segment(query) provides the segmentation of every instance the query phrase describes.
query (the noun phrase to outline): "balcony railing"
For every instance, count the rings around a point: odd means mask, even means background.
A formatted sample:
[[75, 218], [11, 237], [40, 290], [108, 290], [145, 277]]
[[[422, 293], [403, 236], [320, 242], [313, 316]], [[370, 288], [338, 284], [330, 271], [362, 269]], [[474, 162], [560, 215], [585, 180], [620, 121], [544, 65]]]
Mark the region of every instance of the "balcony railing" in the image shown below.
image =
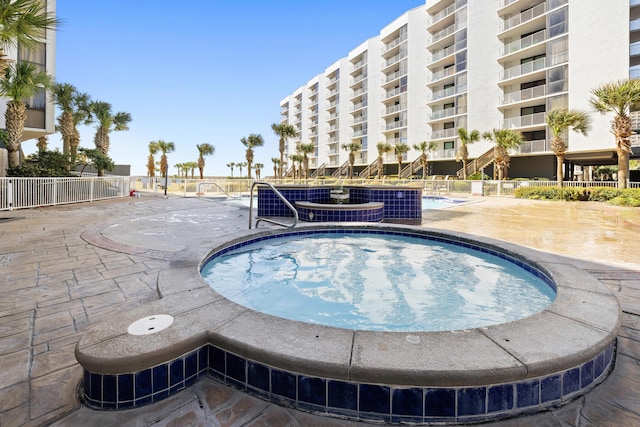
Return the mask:
[[447, 56], [452, 55], [455, 51], [455, 47], [456, 46], [452, 45], [445, 48], [435, 52], [432, 56], [430, 62], [431, 63], [435, 62]]
[[449, 67], [432, 74], [432, 79], [431, 81], [433, 82], [452, 75], [456, 72], [455, 71], [454, 67]]
[[361, 60], [353, 64], [353, 68], [352, 71], [356, 70], [364, 65], [365, 65], [366, 62], [365, 59], [361, 59]]
[[543, 140], [526, 141], [518, 147], [509, 150], [510, 154], [524, 154], [545, 152], [550, 151], [547, 141], [543, 139]]
[[429, 121], [443, 119], [441, 118], [449, 117], [453, 116], [457, 114], [465, 114], [467, 111], [466, 107], [462, 106], [463, 107], [452, 107], [440, 110], [432, 111], [428, 119]]
[[387, 67], [398, 62], [403, 59], [407, 57], [407, 53], [406, 49], [401, 51], [396, 55], [392, 57], [387, 59], [384, 64], [385, 64], [384, 67]]
[[529, 21], [539, 16], [543, 15], [546, 11], [546, 3], [541, 3], [533, 8], [525, 11], [517, 15], [507, 19], [502, 23], [500, 27], [500, 32], [505, 31], [516, 26]]
[[437, 150], [431, 153], [430, 155], [430, 159], [436, 160], [451, 159], [455, 158], [455, 154], [456, 150], [454, 149], [444, 149], [442, 150]]
[[396, 121], [389, 123], [388, 123], [382, 127], [382, 130], [385, 131], [393, 130], [399, 128], [408, 126], [407, 125], [407, 121], [405, 120], [398, 120], [400, 121]]
[[327, 84], [328, 86], [332, 85], [338, 81], [339, 80], [339, 76], [335, 76], [330, 78]]
[[407, 35], [408, 34], [404, 33], [394, 40], [386, 44], [382, 51], [382, 53], [384, 53], [390, 50], [407, 40]]
[[434, 131], [431, 134], [431, 139], [436, 139], [453, 138], [457, 137], [457, 129], [455, 128], [448, 128], [450, 129], [445, 129]]
[[337, 87], [333, 89], [328, 92], [328, 97], [330, 97], [337, 94], [339, 92], [339, 88]]
[[[328, 139], [328, 143], [334, 143], [339, 142], [339, 136], [334, 136], [336, 137], [332, 137]], [[330, 153], [331, 155], [331, 152]]]
[[359, 102], [361, 103], [354, 104], [351, 109], [352, 112], [359, 110], [363, 108], [367, 107], [367, 102]]
[[332, 120], [337, 118], [339, 114], [337, 111], [333, 113], [332, 113], [328, 116], [328, 120]]
[[404, 103], [400, 103], [387, 108], [383, 110], [383, 114], [386, 115], [392, 114], [406, 109], [408, 104]]
[[456, 88], [457, 87], [453, 86], [432, 93], [432, 100], [434, 101], [456, 94]]
[[384, 94], [382, 95], [382, 99], [387, 99], [398, 95], [402, 93], [407, 91], [407, 87], [399, 87], [388, 91]]
[[512, 104], [512, 103], [524, 101], [544, 96], [546, 95], [546, 85], [541, 85], [522, 90], [508, 93], [504, 94], [502, 105]]
[[532, 126], [545, 124], [546, 113], [542, 112], [538, 113], [505, 119], [503, 127], [506, 129], [512, 129]]
[[431, 16], [430, 24], [437, 22], [451, 14], [456, 11], [456, 7], [455, 3], [454, 3], [449, 6], [436, 14]]
[[503, 0], [501, 6], [501, 8], [503, 8], [507, 6], [515, 1], [518, 1], [516, 0]]
[[363, 136], [367, 134], [367, 130], [365, 129], [363, 130], [357, 130], [352, 133], [352, 138], [357, 138]]
[[406, 69], [401, 69], [393, 73], [386, 75], [385, 83], [387, 83], [389, 82], [397, 79], [404, 75], [408, 74], [407, 73]]
[[359, 75], [355, 77], [354, 77], [351, 83], [351, 85], [353, 85], [367, 78], [367, 73], [363, 73]]
[[546, 58], [540, 58], [535, 60], [518, 66], [512, 67], [503, 71], [501, 80], [506, 80], [543, 69], [546, 67]]
[[501, 57], [518, 51], [529, 47], [535, 44], [543, 42], [546, 38], [546, 30], [542, 30], [535, 33], [505, 45], [501, 53]]
[[431, 41], [430, 45], [431, 44], [435, 43], [444, 38], [454, 33], [456, 29], [454, 24], [438, 32], [433, 35]]
[[[385, 142], [391, 145], [403, 144], [407, 144], [408, 140], [406, 137], [401, 137], [399, 138], [391, 138], [386, 140]], [[393, 155], [393, 156], [397, 161], [397, 156]], [[387, 156], [390, 156], [388, 153]]]
[[356, 117], [351, 120], [351, 125], [353, 125], [361, 123], [367, 120], [367, 115], [363, 115], [363, 116]]
[[340, 125], [336, 124], [334, 125], [333, 125], [328, 128], [328, 132], [332, 132], [337, 130], [340, 127], [338, 126]]

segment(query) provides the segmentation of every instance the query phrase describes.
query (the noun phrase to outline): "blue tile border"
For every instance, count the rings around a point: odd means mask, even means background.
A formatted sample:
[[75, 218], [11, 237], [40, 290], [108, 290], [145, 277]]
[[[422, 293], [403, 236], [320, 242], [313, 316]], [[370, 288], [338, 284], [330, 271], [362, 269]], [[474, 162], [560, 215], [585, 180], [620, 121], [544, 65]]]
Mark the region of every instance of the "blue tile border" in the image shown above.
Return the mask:
[[299, 409], [360, 420], [373, 420], [396, 423], [439, 423], [493, 420], [542, 410], [582, 395], [604, 380], [612, 368], [616, 343], [614, 342], [593, 358], [577, 366], [539, 378], [524, 379], [511, 383], [464, 387], [399, 387], [391, 385], [360, 383], [336, 379], [316, 377], [282, 370], [243, 357], [211, 344], [207, 344], [165, 363], [141, 371], [116, 374], [101, 374], [84, 371], [80, 394], [82, 402], [90, 408], [101, 410], [116, 410], [136, 408], [160, 401], [180, 391], [204, 377], [211, 377], [264, 399]]

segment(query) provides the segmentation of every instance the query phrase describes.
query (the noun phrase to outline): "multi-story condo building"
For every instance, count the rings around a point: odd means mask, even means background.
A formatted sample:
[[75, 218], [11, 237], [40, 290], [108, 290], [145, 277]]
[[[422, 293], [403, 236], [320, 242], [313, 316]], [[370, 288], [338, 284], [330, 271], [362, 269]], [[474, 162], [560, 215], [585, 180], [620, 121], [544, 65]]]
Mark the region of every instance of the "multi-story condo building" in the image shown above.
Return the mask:
[[[513, 177], [555, 177], [557, 160], [550, 149], [551, 135], [545, 123], [546, 114], [554, 108], [581, 109], [592, 114], [592, 128], [588, 135], [568, 133], [569, 151], [565, 158], [565, 179], [572, 176], [575, 166], [615, 164], [615, 142], [610, 133], [610, 117], [595, 113], [589, 103], [592, 90], [601, 84], [640, 75], [640, 0], [606, 1], [548, 0], [427, 0], [426, 4], [408, 11], [314, 78], [281, 101], [281, 120], [297, 126], [299, 136], [288, 141], [287, 154], [294, 153], [298, 142], [313, 143], [316, 148], [310, 168], [324, 175], [345, 174], [348, 152], [341, 147], [352, 142], [359, 142], [362, 148], [356, 157], [356, 170], [362, 176], [376, 175], [377, 143], [416, 145], [423, 141], [434, 142], [437, 148], [430, 153], [429, 175], [455, 175], [461, 172], [461, 163], [455, 160], [459, 146], [458, 129], [486, 131], [502, 128], [517, 130], [526, 142], [513, 151], [509, 175]], [[486, 165], [490, 172], [492, 142], [483, 140], [469, 146], [470, 158], [487, 158]], [[385, 174], [397, 174], [397, 156], [392, 152], [385, 156]], [[421, 153], [412, 148], [403, 159], [408, 164], [418, 159]], [[401, 176], [409, 175], [404, 167]]]
[[[54, 104], [43, 88], [38, 94], [27, 101], [26, 120], [23, 135], [23, 140], [35, 139], [55, 132], [55, 125]], [[11, 46], [4, 51], [8, 58], [14, 61], [29, 62], [36, 64], [39, 68], [44, 69], [51, 76], [55, 76], [55, 65], [56, 35], [54, 30], [45, 33], [43, 38], [31, 49], [25, 49], [22, 45]], [[7, 154], [6, 149], [0, 147], [0, 176], [4, 176], [7, 165]], [[0, 100], [0, 128], [5, 129], [6, 98]], [[56, 14], [56, 0], [51, 0], [43, 1], [49, 13]]]

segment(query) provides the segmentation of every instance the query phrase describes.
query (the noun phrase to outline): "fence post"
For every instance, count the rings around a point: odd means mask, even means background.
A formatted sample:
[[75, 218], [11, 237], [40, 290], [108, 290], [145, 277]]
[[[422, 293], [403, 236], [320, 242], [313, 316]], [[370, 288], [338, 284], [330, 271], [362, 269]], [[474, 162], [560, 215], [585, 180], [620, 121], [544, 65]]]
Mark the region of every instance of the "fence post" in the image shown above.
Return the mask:
[[90, 182], [89, 201], [93, 201], [94, 195], [94, 186], [95, 178], [90, 178]]
[[13, 180], [9, 178], [7, 188], [7, 207], [8, 205], [10, 211], [14, 210], [13, 209]]

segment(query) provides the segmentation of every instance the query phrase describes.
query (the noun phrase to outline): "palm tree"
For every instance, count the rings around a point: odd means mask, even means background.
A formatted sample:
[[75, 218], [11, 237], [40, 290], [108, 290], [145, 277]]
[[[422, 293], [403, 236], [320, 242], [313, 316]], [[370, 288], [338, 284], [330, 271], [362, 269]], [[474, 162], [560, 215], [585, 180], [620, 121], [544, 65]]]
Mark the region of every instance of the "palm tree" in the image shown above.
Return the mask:
[[[100, 101], [95, 101], [90, 104], [90, 109], [92, 116], [97, 120], [96, 133], [94, 137], [95, 148], [107, 157], [110, 145], [110, 133], [113, 131], [124, 131], [129, 130], [128, 124], [132, 119], [130, 114], [126, 112], [119, 112], [114, 115], [111, 110], [111, 104]], [[104, 172], [102, 169], [98, 169], [98, 176], [103, 176]]]
[[261, 177], [261, 171], [264, 167], [264, 164], [260, 163], [256, 163], [255, 162], [254, 167], [256, 173], [256, 177], [259, 181]]
[[160, 168], [162, 176], [166, 178], [168, 173], [168, 160], [166, 154], [175, 151], [175, 144], [172, 142], [168, 142], [161, 140], [159, 140], [154, 143], [157, 144], [158, 148], [162, 153], [160, 164]]
[[428, 142], [424, 141], [419, 144], [414, 145], [413, 148], [421, 152], [421, 161], [423, 170], [422, 177], [423, 180], [426, 179], [428, 162], [428, 158], [427, 153], [431, 152], [435, 150], [437, 146], [435, 142]]
[[57, 105], [61, 112], [57, 119], [58, 123], [57, 129], [61, 134], [63, 145], [63, 153], [68, 161], [67, 170], [70, 170], [70, 159], [69, 155], [70, 147], [70, 138], [71, 140], [75, 128], [73, 124], [73, 102], [74, 96], [77, 91], [75, 87], [68, 83], [55, 83], [52, 88], [52, 96], [53, 102]]
[[377, 145], [378, 154], [377, 163], [377, 177], [379, 180], [382, 176], [384, 165], [383, 155], [393, 150], [393, 147], [389, 143], [383, 142], [379, 142]]
[[494, 160], [498, 173], [498, 180], [503, 180], [504, 173], [509, 166], [510, 158], [508, 151], [509, 149], [514, 148], [520, 145], [524, 142], [521, 134], [509, 129], [493, 129], [492, 131], [483, 133], [482, 138], [493, 141], [496, 145], [494, 149]]
[[242, 171], [243, 167], [247, 166], [247, 162], [239, 162], [241, 163], [236, 163], [236, 166], [238, 166], [240, 173], [240, 177], [242, 177]]
[[551, 148], [557, 159], [557, 178], [558, 186], [563, 187], [563, 171], [564, 155], [568, 149], [568, 145], [564, 140], [563, 135], [569, 128], [578, 133], [586, 135], [590, 128], [590, 118], [587, 113], [579, 110], [558, 109], [554, 109], [546, 116], [546, 122], [553, 136], [551, 143]]
[[203, 174], [205, 163], [204, 156], [213, 155], [215, 151], [215, 147], [208, 143], [204, 143], [199, 145], [196, 145], [199, 155], [197, 162], [197, 166], [199, 170], [200, 174], [200, 179], [204, 179]]
[[47, 151], [47, 149], [48, 141], [47, 136], [42, 136], [38, 138], [37, 141], [36, 145], [38, 149], [38, 153], [42, 153], [46, 151]]
[[353, 179], [354, 173], [355, 153], [361, 150], [361, 144], [358, 142], [350, 142], [352, 143], [342, 145], [342, 148], [346, 150], [349, 154], [348, 159], [350, 167], [349, 172], [349, 179]]
[[287, 139], [291, 137], [295, 137], [298, 133], [296, 127], [287, 123], [283, 123], [279, 124], [274, 123], [271, 127], [274, 132], [279, 138], [279, 150], [280, 154], [279, 171], [278, 177], [282, 180], [283, 174], [283, 170], [282, 168], [285, 163], [284, 158], [285, 144]]
[[480, 132], [477, 130], [473, 130], [469, 133], [466, 128], [458, 128], [458, 136], [460, 140], [460, 147], [456, 155], [456, 160], [461, 159], [463, 166], [463, 179], [466, 180], [467, 178], [467, 172], [468, 150], [467, 146], [476, 142], [480, 140]]
[[235, 162], [231, 162], [226, 165], [226, 166], [230, 168], [231, 174], [231, 178], [233, 178], [233, 172], [234, 168], [236, 165], [236, 163]]
[[310, 143], [306, 144], [298, 144], [297, 148], [298, 150], [299, 151], [303, 153], [304, 175], [304, 179], [308, 179], [309, 171], [309, 161], [308, 154], [309, 154], [315, 151], [315, 147], [313, 143]]
[[181, 176], [181, 172], [184, 172], [185, 174], [185, 179], [186, 177], [185, 163], [177, 163], [173, 165], [177, 170], [178, 171], [177, 174], [179, 178]]
[[408, 152], [410, 148], [409, 145], [403, 143], [399, 143], [395, 145], [395, 152], [397, 156], [398, 162], [398, 176], [399, 180], [401, 178], [402, 164], [403, 155]]
[[75, 164], [79, 145], [80, 145], [80, 134], [77, 127], [81, 124], [88, 125], [93, 122], [93, 118], [91, 114], [90, 107], [92, 102], [90, 96], [86, 93], [82, 93], [76, 92], [73, 97], [72, 104], [73, 109], [72, 114], [73, 127], [69, 142], [69, 153], [71, 166]]
[[273, 161], [274, 175], [274, 179], [278, 177], [278, 168], [280, 164], [280, 159], [278, 158], [271, 158], [272, 163]]
[[159, 150], [159, 147], [156, 141], [151, 141], [148, 146], [149, 151], [149, 155], [147, 163], [148, 175], [150, 177], [155, 177], [155, 160], [154, 156], [156, 155]]
[[254, 155], [253, 148], [262, 146], [264, 145], [264, 141], [263, 137], [259, 134], [251, 134], [247, 137], [241, 138], [241, 142], [246, 148], [246, 152], [245, 157], [247, 161], [247, 167], [248, 179], [251, 179], [252, 161], [253, 163]]
[[60, 23], [56, 18], [54, 13], [47, 12], [46, 7], [46, 2], [39, 0], [5, 0], [0, 2], [0, 76], [5, 76], [5, 71], [9, 66], [12, 61], [7, 58], [5, 52], [10, 48], [20, 46], [30, 50], [34, 49], [37, 45], [44, 38], [47, 30], [54, 30]]
[[36, 64], [25, 62], [18, 62], [6, 68], [4, 79], [0, 80], [0, 95], [10, 98], [6, 105], [5, 118], [5, 125], [7, 133], [7, 138], [5, 142], [8, 153], [8, 167], [15, 167], [19, 166], [19, 151], [22, 140], [26, 115], [27, 101], [41, 90], [50, 88], [53, 84], [53, 80], [51, 76], [47, 75], [45, 71], [39, 69]]
[[629, 113], [632, 107], [640, 103], [640, 80], [636, 79], [622, 80], [617, 82], [605, 84], [593, 90], [590, 102], [593, 108], [597, 111], [602, 114], [613, 112], [615, 116], [612, 122], [611, 131], [615, 136], [618, 161], [618, 187], [622, 189], [626, 188], [629, 175], [629, 158], [631, 151], [631, 147], [630, 138], [633, 133]]
[[[194, 179], [194, 172], [195, 170], [198, 166], [198, 162], [194, 161], [192, 161], [184, 163], [184, 167], [186, 168], [186, 172], [191, 172], [191, 179]], [[185, 178], [187, 178], [187, 174], [185, 172]]]
[[294, 154], [289, 156], [292, 161], [293, 165], [292, 164], [294, 175], [294, 179], [296, 179], [296, 161], [298, 164], [298, 177], [302, 179], [302, 164], [304, 159], [302, 155], [298, 154]]

